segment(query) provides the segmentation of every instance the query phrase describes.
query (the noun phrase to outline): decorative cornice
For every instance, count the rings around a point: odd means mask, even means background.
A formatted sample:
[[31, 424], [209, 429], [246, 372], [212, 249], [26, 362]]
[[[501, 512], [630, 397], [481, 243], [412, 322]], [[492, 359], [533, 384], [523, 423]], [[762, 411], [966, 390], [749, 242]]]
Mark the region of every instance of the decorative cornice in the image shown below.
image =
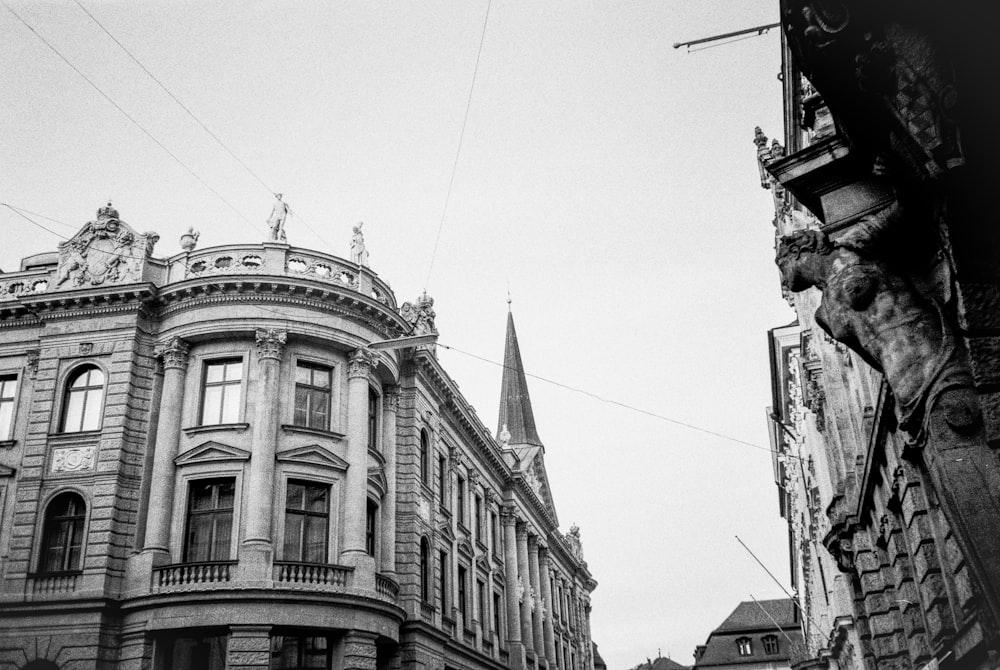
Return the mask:
[[352, 351], [349, 359], [348, 374], [348, 378], [363, 378], [367, 379], [371, 370], [377, 363], [377, 358], [376, 353], [365, 347], [361, 347]]
[[255, 334], [257, 349], [258, 360], [271, 359], [280, 361], [287, 341], [287, 331], [272, 329], [258, 329]]
[[162, 359], [163, 369], [178, 369], [182, 371], [186, 369], [188, 364], [189, 350], [189, 346], [186, 341], [179, 337], [174, 337], [165, 344], [159, 347], [155, 351], [156, 358]]

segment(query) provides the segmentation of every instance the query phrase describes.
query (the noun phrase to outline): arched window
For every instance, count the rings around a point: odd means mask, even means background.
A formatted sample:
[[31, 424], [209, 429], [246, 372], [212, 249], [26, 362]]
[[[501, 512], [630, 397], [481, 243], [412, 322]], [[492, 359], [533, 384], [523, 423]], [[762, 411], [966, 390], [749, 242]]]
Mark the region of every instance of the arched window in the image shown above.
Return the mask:
[[45, 514], [42, 547], [39, 564], [39, 573], [55, 573], [81, 570], [82, 563], [83, 536], [86, 510], [84, 502], [80, 495], [70, 492], [58, 495], [50, 502]]
[[430, 602], [430, 549], [427, 537], [421, 539], [420, 552], [420, 589], [421, 597], [424, 602]]
[[420, 474], [422, 482], [428, 486], [430, 483], [430, 454], [429, 439], [426, 430], [422, 429], [420, 435]]
[[75, 371], [67, 380], [62, 413], [61, 432], [76, 432], [98, 430], [101, 426], [103, 408], [105, 375], [96, 365], [86, 365]]

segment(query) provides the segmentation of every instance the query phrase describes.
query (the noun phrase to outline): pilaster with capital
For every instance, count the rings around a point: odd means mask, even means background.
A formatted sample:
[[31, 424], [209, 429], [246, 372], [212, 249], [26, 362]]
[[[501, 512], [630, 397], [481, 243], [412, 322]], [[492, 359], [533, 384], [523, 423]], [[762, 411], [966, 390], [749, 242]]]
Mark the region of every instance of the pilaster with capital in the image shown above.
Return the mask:
[[532, 597], [531, 607], [533, 611], [532, 624], [532, 629], [535, 653], [538, 658], [545, 658], [544, 638], [542, 620], [544, 608], [540, 580], [539, 557], [539, 548], [538, 537], [530, 533], [527, 540], [527, 545], [529, 564], [529, 575]]
[[189, 345], [179, 337], [175, 337], [156, 350], [155, 355], [162, 361], [164, 373], [153, 458], [153, 466], [150, 478], [151, 484], [144, 548], [144, 552], [152, 552], [160, 556], [153, 561], [169, 562], [170, 524], [174, 498], [174, 460], [178, 453], [181, 429], [183, 390], [189, 355]]
[[518, 577], [523, 587], [524, 592], [520, 603], [521, 631], [522, 637], [526, 650], [534, 654], [535, 647], [533, 631], [530, 584], [530, 573], [528, 553], [528, 528], [526, 523], [519, 523], [516, 527]]
[[253, 493], [248, 497], [246, 535], [242, 543], [241, 560], [241, 571], [245, 577], [254, 580], [267, 579], [273, 549], [271, 520], [273, 504], [275, 459], [278, 424], [278, 404], [274, 400], [280, 395], [280, 364], [287, 338], [287, 331], [271, 329], [258, 329], [255, 334], [257, 353], [256, 389], [249, 478], [247, 490]]
[[545, 610], [544, 623], [544, 637], [545, 655], [550, 668], [556, 668], [556, 663], [553, 618], [554, 613], [553, 604], [553, 597], [551, 585], [551, 559], [547, 548], [542, 544], [539, 548], [539, 561], [542, 596]]
[[501, 509], [501, 523], [504, 541], [505, 593], [507, 616], [507, 640], [512, 648], [510, 656], [514, 656], [513, 646], [522, 644], [521, 625], [521, 617], [516, 587], [518, 579], [517, 568], [518, 555], [517, 550], [516, 525], [518, 521], [514, 508], [504, 505]]
[[384, 470], [386, 481], [386, 489], [380, 509], [381, 533], [381, 550], [380, 571], [391, 576], [395, 574], [396, 532], [396, 503], [397, 495], [396, 472], [397, 468], [396, 447], [396, 428], [400, 389], [399, 385], [388, 385], [383, 389], [382, 406], [382, 420], [380, 424], [382, 431], [382, 454], [385, 461]]
[[349, 359], [348, 376], [348, 398], [347, 455], [348, 467], [345, 490], [345, 530], [341, 561], [345, 565], [354, 566], [356, 579], [363, 572], [374, 580], [375, 563], [373, 558], [367, 554], [365, 541], [367, 510], [367, 491], [368, 447], [369, 441], [368, 428], [369, 379], [376, 361], [375, 354], [366, 348], [360, 348], [353, 351]]

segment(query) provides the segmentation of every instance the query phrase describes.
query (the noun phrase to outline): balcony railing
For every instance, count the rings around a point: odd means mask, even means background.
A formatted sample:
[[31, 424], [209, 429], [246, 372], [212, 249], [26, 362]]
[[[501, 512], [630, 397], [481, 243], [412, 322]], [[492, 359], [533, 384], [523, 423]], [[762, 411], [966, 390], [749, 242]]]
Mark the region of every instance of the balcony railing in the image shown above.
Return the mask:
[[397, 600], [399, 589], [398, 584], [390, 578], [384, 575], [376, 573], [376, 592], [381, 596], [393, 601]]
[[207, 585], [230, 582], [235, 561], [220, 561], [216, 562], [175, 564], [155, 567], [153, 571], [153, 592], [177, 589], [196, 589]]
[[32, 594], [44, 594], [69, 593], [75, 591], [77, 585], [78, 579], [82, 573], [81, 571], [66, 571], [68, 572], [48, 573], [39, 573], [30, 575], [30, 589]]
[[286, 561], [274, 561], [274, 580], [277, 584], [286, 585], [298, 585], [310, 587], [332, 588], [342, 588], [347, 587], [354, 567], [343, 566], [332, 564], [320, 564]]

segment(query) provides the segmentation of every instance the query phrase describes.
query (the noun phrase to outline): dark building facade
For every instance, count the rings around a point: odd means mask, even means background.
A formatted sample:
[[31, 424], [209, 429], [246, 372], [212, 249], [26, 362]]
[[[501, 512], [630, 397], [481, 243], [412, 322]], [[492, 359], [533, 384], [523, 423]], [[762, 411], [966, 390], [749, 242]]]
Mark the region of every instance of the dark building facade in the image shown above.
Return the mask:
[[991, 668], [1000, 665], [1000, 397], [1000, 229], [994, 222], [993, 192], [1000, 173], [995, 120], [1000, 109], [995, 82], [1000, 59], [995, 12], [983, 2], [866, 3], [859, 1], [782, 0], [785, 143], [756, 134], [762, 184], [774, 194], [777, 262], [784, 294], [797, 311], [798, 320], [769, 334], [774, 392], [770, 416], [781, 511], [789, 522], [791, 552], [810, 656], [801, 666], [891, 668]]

